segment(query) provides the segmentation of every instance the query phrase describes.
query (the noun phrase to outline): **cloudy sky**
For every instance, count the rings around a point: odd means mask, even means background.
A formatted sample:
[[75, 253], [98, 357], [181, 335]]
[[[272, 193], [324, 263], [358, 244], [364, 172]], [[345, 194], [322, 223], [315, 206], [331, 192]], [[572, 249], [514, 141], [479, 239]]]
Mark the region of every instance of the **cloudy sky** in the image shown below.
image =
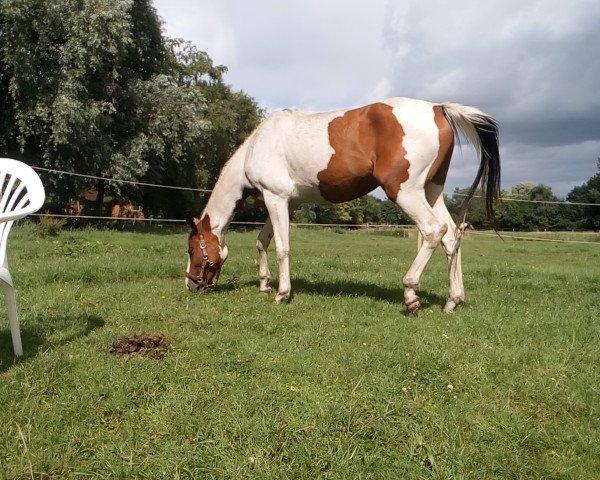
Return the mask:
[[[255, 98], [266, 111], [287, 107], [321, 110], [350, 107], [392, 96], [407, 96], [433, 101], [449, 101], [477, 106], [497, 119], [501, 126], [503, 189], [525, 181], [548, 184], [558, 196], [564, 196], [576, 185], [584, 183], [596, 172], [596, 160], [600, 155], [600, 2], [596, 0], [461, 0], [457, 2], [435, 0], [153, 0], [168, 36], [188, 39], [211, 56], [216, 63], [228, 66], [227, 83]], [[456, 152], [445, 191], [468, 186], [476, 173], [476, 162], [468, 147]]]

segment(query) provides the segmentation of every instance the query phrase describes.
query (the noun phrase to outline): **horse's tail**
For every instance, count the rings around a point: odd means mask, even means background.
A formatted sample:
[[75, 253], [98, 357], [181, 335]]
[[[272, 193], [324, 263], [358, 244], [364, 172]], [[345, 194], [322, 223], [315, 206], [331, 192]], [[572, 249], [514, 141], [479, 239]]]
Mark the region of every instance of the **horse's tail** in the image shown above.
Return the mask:
[[472, 143], [480, 157], [480, 165], [476, 176], [461, 207], [461, 214], [465, 212], [477, 189], [481, 186], [482, 194], [485, 198], [486, 215], [495, 229], [496, 221], [494, 206], [494, 202], [499, 197], [501, 173], [499, 149], [498, 126], [494, 119], [475, 108], [451, 103], [443, 103], [442, 109], [456, 136], [461, 133]]

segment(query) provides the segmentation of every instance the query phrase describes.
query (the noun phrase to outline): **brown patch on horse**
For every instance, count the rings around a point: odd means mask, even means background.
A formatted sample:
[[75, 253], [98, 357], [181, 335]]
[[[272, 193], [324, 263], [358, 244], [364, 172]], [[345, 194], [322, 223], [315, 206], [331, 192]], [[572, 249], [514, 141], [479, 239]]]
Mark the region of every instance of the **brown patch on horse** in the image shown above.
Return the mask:
[[381, 103], [376, 103], [371, 105], [347, 111], [344, 115], [331, 121], [328, 127], [329, 142], [334, 150], [326, 169], [318, 172], [319, 188], [322, 197], [331, 202], [338, 203], [354, 199], [364, 195], [381, 185], [391, 199], [395, 200], [402, 184], [408, 179], [409, 162], [405, 158], [406, 152], [402, 145], [404, 132], [393, 112], [393, 107]]
[[434, 119], [439, 132], [439, 147], [438, 154], [434, 162], [428, 172], [426, 180], [427, 183], [431, 182], [444, 187], [454, 147], [454, 134], [451, 126], [444, 114], [441, 106], [434, 106]]
[[396, 201], [401, 185], [409, 179], [409, 171], [410, 164], [406, 157], [406, 151], [403, 145], [404, 131], [396, 116], [394, 115], [392, 107], [382, 104], [378, 104], [383, 108], [379, 121], [376, 127], [379, 133], [377, 159], [375, 167], [374, 174], [387, 195], [392, 201]]

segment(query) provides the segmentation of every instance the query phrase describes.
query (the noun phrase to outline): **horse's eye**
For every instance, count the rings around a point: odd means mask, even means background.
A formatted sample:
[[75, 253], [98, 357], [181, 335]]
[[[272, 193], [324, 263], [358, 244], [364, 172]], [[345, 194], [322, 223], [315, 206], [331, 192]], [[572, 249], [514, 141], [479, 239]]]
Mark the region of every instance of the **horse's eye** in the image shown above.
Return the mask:
[[189, 249], [188, 247], [188, 254], [191, 255], [192, 255], [192, 254], [194, 250], [191, 246]]

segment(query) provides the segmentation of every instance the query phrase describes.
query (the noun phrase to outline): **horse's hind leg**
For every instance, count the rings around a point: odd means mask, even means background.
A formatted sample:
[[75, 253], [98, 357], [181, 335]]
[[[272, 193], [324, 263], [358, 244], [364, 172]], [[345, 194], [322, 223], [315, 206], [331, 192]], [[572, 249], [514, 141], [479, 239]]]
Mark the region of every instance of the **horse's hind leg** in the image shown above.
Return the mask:
[[396, 201], [400, 207], [415, 223], [422, 235], [423, 242], [411, 266], [403, 279], [405, 304], [409, 313], [415, 313], [420, 306], [420, 299], [416, 292], [419, 285], [420, 278], [427, 264], [446, 232], [448, 226], [444, 219], [439, 218], [436, 212], [428, 202], [423, 189], [412, 190], [401, 190], [398, 194]]
[[446, 207], [442, 193], [444, 187], [431, 183], [426, 186], [426, 192], [428, 201], [432, 206], [437, 216], [445, 221], [448, 227], [441, 241], [448, 260], [449, 284], [449, 292], [447, 301], [444, 307], [444, 312], [452, 312], [458, 304], [463, 302], [465, 297], [462, 274], [461, 259], [461, 251], [460, 244], [463, 231], [462, 227], [457, 227]]
[[272, 289], [269, 285], [269, 281], [271, 277], [268, 262], [267, 251], [273, 235], [273, 226], [269, 217], [258, 236], [256, 245], [259, 253], [259, 278], [260, 282], [259, 291], [264, 293], [268, 293], [272, 291]]

